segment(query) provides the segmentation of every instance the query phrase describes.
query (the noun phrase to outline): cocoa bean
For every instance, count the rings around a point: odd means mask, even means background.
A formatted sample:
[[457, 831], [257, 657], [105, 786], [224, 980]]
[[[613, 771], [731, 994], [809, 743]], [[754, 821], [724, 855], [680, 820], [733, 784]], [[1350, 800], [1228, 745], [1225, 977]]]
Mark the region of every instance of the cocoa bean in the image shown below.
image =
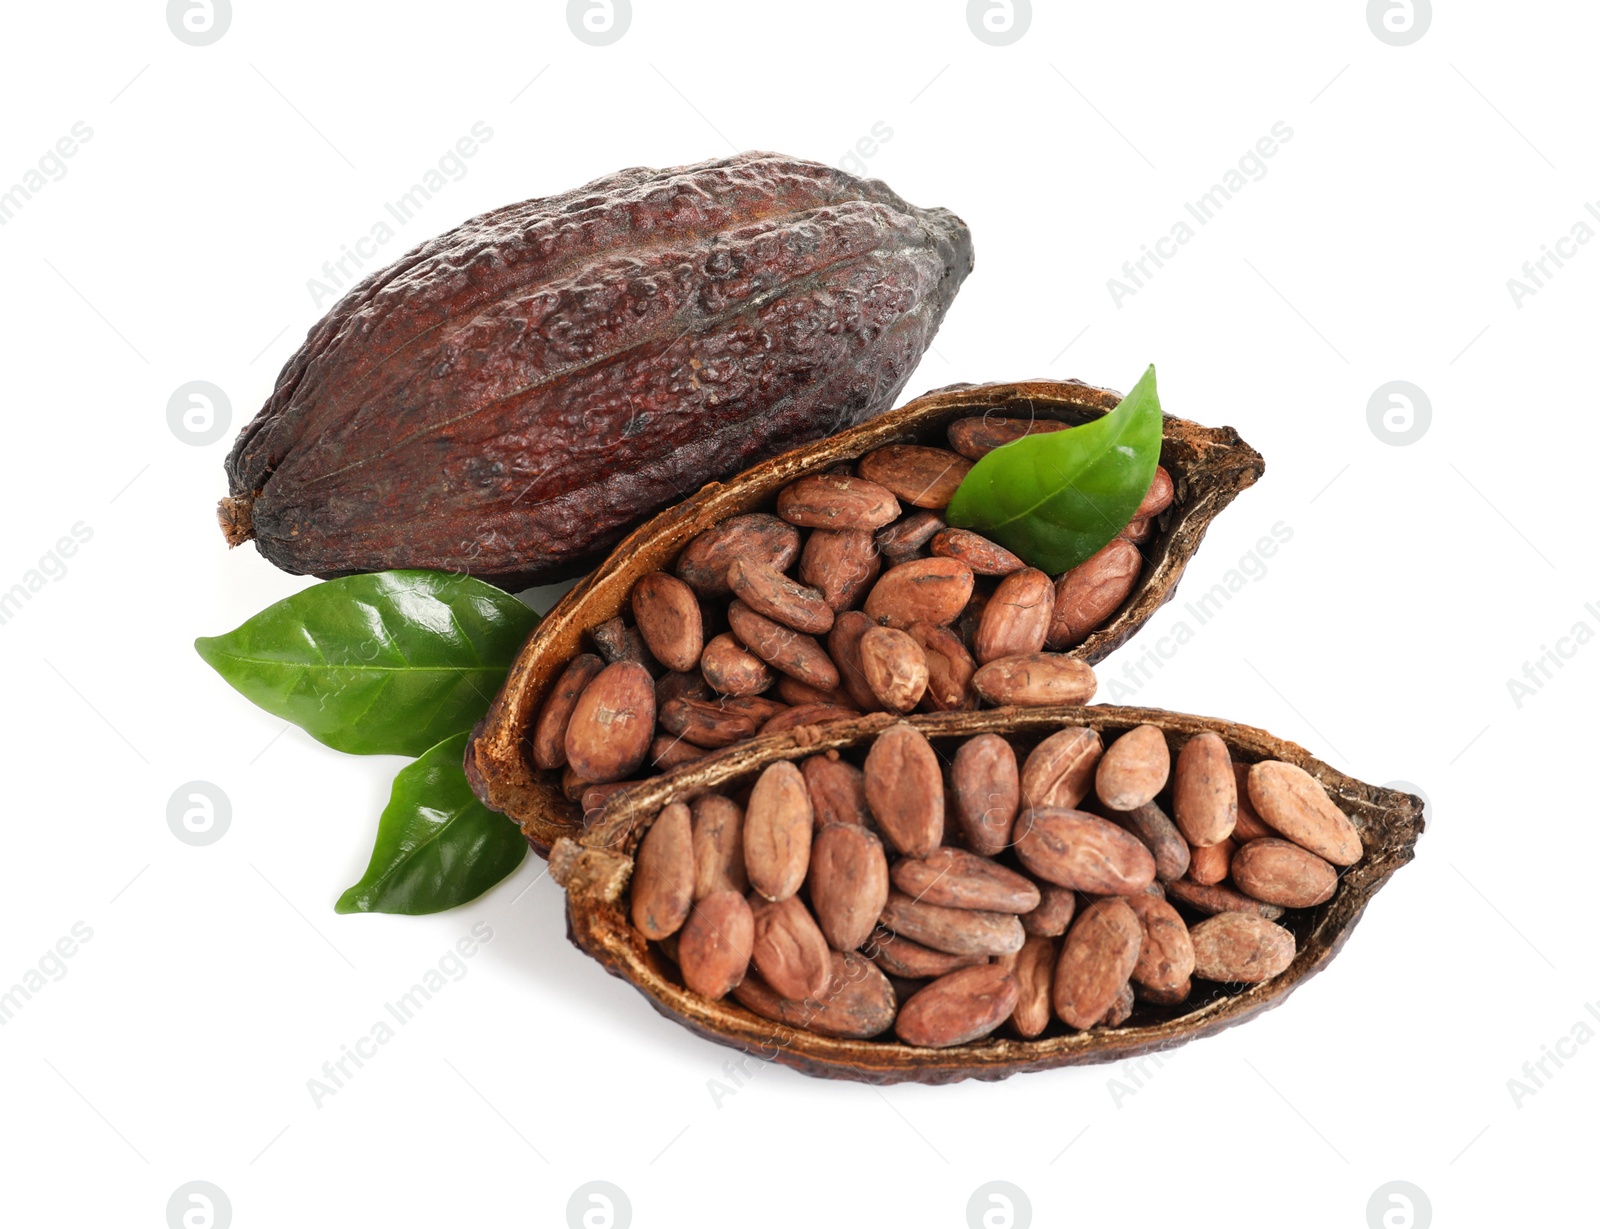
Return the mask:
[[599, 672], [579, 696], [566, 729], [564, 744], [568, 764], [579, 777], [594, 783], [606, 783], [626, 778], [642, 765], [651, 745], [655, 722], [654, 686], [648, 671], [639, 663], [624, 661], [609, 665]]
[[1029, 754], [1022, 768], [1020, 784], [1023, 805], [1076, 809], [1088, 794], [1103, 750], [1102, 741], [1098, 733], [1085, 727], [1068, 726], [1042, 740]]
[[609, 664], [630, 661], [644, 666], [653, 678], [662, 673], [663, 667], [650, 652], [637, 628], [628, 626], [619, 615], [590, 629], [590, 635], [603, 659]]
[[783, 998], [805, 999], [821, 993], [826, 986], [832, 963], [827, 941], [808, 910], [798, 897], [789, 896], [777, 901], [752, 900], [753, 930], [751, 961], [768, 985]]
[[678, 931], [687, 918], [694, 899], [696, 872], [689, 806], [675, 802], [663, 808], [645, 834], [635, 855], [631, 886], [631, 917], [634, 927], [647, 938], [659, 940]]
[[860, 640], [859, 649], [862, 672], [870, 689], [882, 708], [899, 713], [911, 712], [922, 698], [928, 686], [929, 671], [921, 646], [908, 633], [892, 628], [876, 627], [867, 631]]
[[919, 621], [942, 625], [952, 623], [961, 613], [971, 596], [974, 580], [971, 569], [959, 560], [936, 558], [914, 560], [892, 567], [883, 573], [865, 599], [864, 611], [875, 622], [902, 630]]
[[892, 888], [880, 917], [881, 924], [893, 932], [935, 950], [963, 955], [997, 955], [1017, 951], [1026, 937], [1016, 914], [939, 906], [917, 900]]
[[579, 802], [586, 790], [592, 787], [593, 783], [585, 779], [569, 765], [562, 771], [561, 784], [563, 795], [570, 801]]
[[1135, 997], [1131, 982], [1123, 985], [1116, 998], [1098, 1023], [1099, 1027], [1115, 1028], [1126, 1022], [1131, 1016], [1135, 1001]]
[[802, 726], [819, 725], [834, 721], [847, 720], [861, 715], [856, 709], [822, 703], [792, 707], [775, 715], [760, 727], [759, 733], [763, 735], [776, 733]]
[[822, 826], [814, 835], [807, 881], [811, 903], [824, 937], [833, 948], [846, 952], [858, 948], [871, 936], [889, 894], [889, 870], [882, 844], [874, 834], [855, 824], [845, 823]]
[[868, 752], [864, 764], [866, 801], [885, 839], [899, 852], [910, 857], [929, 854], [940, 842], [944, 827], [944, 787], [938, 758], [925, 736], [909, 725], [897, 724], [880, 733]]
[[825, 691], [810, 686], [787, 676], [783, 676], [778, 679], [776, 691], [779, 699], [791, 706], [823, 704], [841, 708], [856, 708], [853, 699], [843, 687]]
[[658, 716], [660, 726], [669, 733], [702, 748], [715, 749], [752, 737], [760, 727], [760, 723], [752, 716], [728, 708], [716, 701], [677, 699], [665, 704]]
[[1041, 902], [1035, 909], [1020, 916], [1025, 932], [1031, 936], [1057, 937], [1065, 933], [1076, 911], [1076, 894], [1073, 890], [1046, 883], [1040, 885]]
[[1228, 747], [1215, 732], [1206, 731], [1187, 740], [1180, 751], [1173, 775], [1173, 817], [1187, 840], [1194, 846], [1217, 845], [1233, 833], [1237, 814], [1237, 789]]
[[862, 611], [844, 611], [837, 616], [834, 628], [829, 634], [828, 650], [844, 689], [857, 707], [864, 712], [877, 710], [879, 705], [862, 669], [860, 643], [865, 634], [877, 625]]
[[1155, 868], [1153, 856], [1137, 839], [1105, 819], [1080, 811], [1039, 806], [1023, 812], [1018, 821], [1014, 843], [1017, 856], [1031, 873], [1056, 885], [1098, 895], [1121, 895], [1139, 891], [1154, 880]]
[[1155, 524], [1153, 519], [1136, 519], [1129, 522], [1117, 536], [1131, 543], [1137, 544], [1146, 541], [1154, 531]]
[[1043, 648], [1053, 609], [1054, 589], [1049, 577], [1037, 568], [1025, 568], [1004, 577], [999, 583], [984, 610], [974, 637], [974, 656], [981, 665], [998, 659], [1040, 652]]
[[1192, 847], [1188, 875], [1193, 882], [1207, 886], [1221, 883], [1228, 875], [1230, 862], [1235, 846], [1231, 838], [1226, 838], [1217, 845]]
[[1025, 940], [1023, 947], [1017, 953], [995, 958], [995, 965], [1010, 972], [1017, 982], [1019, 989], [1018, 999], [1010, 1019], [1011, 1028], [1024, 1040], [1039, 1037], [1049, 1025], [1051, 988], [1057, 956], [1055, 943], [1048, 937], [1032, 936]]
[[1282, 916], [1284, 908], [1259, 901], [1225, 885], [1200, 885], [1186, 878], [1168, 882], [1165, 887], [1170, 898], [1208, 916], [1229, 912], [1253, 913], [1266, 919], [1275, 919]]
[[1009, 743], [998, 735], [986, 732], [964, 741], [954, 755], [950, 773], [956, 813], [961, 832], [972, 850], [982, 856], [993, 857], [1010, 846], [1020, 798], [1019, 776], [1015, 753]]
[[944, 509], [971, 468], [971, 462], [957, 454], [943, 449], [914, 445], [888, 445], [874, 450], [861, 458], [858, 468], [861, 477], [884, 486], [903, 502], [921, 508]]
[[704, 642], [701, 610], [693, 590], [681, 580], [664, 572], [657, 571], [645, 575], [635, 583], [631, 597], [631, 606], [637, 628], [651, 654], [670, 670], [685, 672], [694, 669], [699, 661]]
[[697, 902], [719, 891], [734, 891], [743, 894], [750, 888], [744, 862], [743, 809], [730, 799], [720, 795], [708, 794], [694, 800], [691, 806], [691, 830], [694, 866], [693, 897]]
[[915, 981], [942, 976], [958, 969], [989, 963], [990, 957], [985, 954], [954, 954], [936, 951], [880, 927], [870, 937], [864, 949], [878, 967], [891, 976]]
[[720, 999], [742, 980], [749, 964], [754, 934], [753, 912], [742, 894], [732, 891], [719, 891], [697, 902], [678, 935], [677, 960], [687, 988], [705, 998]]
[[729, 566], [728, 581], [734, 595], [750, 609], [795, 631], [807, 634], [824, 634], [832, 628], [834, 611], [819, 591], [801, 585], [782, 574], [759, 562], [737, 559]]
[[1174, 1006], [1182, 1004], [1188, 1000], [1192, 992], [1192, 983], [1190, 979], [1186, 979], [1175, 988], [1170, 990], [1160, 990], [1134, 983], [1136, 999], [1163, 1006]]
[[973, 676], [972, 685], [981, 698], [995, 705], [1035, 706], [1084, 704], [1093, 696], [1097, 686], [1093, 670], [1086, 664], [1058, 654], [1035, 653], [997, 659], [981, 666]]
[[865, 529], [818, 530], [811, 531], [800, 558], [799, 575], [801, 580], [820, 594], [829, 608], [835, 613], [855, 606], [875, 582], [882, 568], [874, 535]]
[[1095, 782], [1097, 796], [1107, 807], [1122, 811], [1132, 810], [1154, 799], [1166, 784], [1170, 769], [1170, 754], [1162, 731], [1153, 725], [1140, 725], [1122, 734], [1108, 746], [1097, 767]]
[[956, 420], [947, 429], [947, 437], [953, 449], [962, 456], [975, 461], [997, 448], [1027, 435], [1052, 432], [1067, 429], [1071, 424], [1048, 419], [1015, 419], [987, 413], [980, 417], [972, 417]]
[[1012, 1015], [1020, 991], [1016, 979], [1004, 970], [992, 965], [983, 965], [956, 971], [937, 979], [912, 996], [902, 1005], [895, 1022], [896, 1036], [909, 1045], [928, 1047], [946, 1047], [966, 1043], [987, 1035]]
[[1190, 847], [1173, 822], [1156, 803], [1151, 802], [1130, 811], [1122, 811], [1106, 808], [1108, 818], [1133, 835], [1150, 850], [1155, 861], [1157, 881], [1165, 883], [1182, 878], [1188, 871], [1191, 858]]
[[1027, 566], [1021, 559], [1008, 550], [972, 531], [960, 528], [944, 528], [934, 535], [929, 545], [934, 556], [956, 559], [967, 564], [977, 576], [1004, 576], [1021, 570]]
[[789, 761], [776, 761], [764, 769], [754, 785], [745, 813], [744, 832], [745, 869], [752, 888], [769, 900], [781, 900], [793, 895], [804, 881], [809, 863], [813, 818], [809, 797], [801, 771]]
[[587, 686], [605, 667], [605, 663], [597, 654], [583, 653], [572, 660], [552, 687], [535, 723], [530, 740], [532, 763], [540, 770], [553, 770], [566, 765], [565, 736], [567, 727], [580, 695]]
[[734, 635], [750, 652], [774, 668], [809, 685], [830, 691], [840, 684], [840, 675], [832, 660], [813, 637], [794, 631], [760, 615], [736, 599], [730, 606], [728, 613], [730, 626]]
[[1232, 767], [1235, 779], [1237, 807], [1234, 836], [1240, 843], [1277, 835], [1274, 831], [1261, 820], [1250, 801], [1248, 789], [1248, 778], [1250, 765], [1234, 761]]
[[1058, 1018], [1074, 1028], [1086, 1029], [1098, 1023], [1118, 1000], [1138, 961], [1142, 940], [1142, 928], [1131, 906], [1120, 897], [1095, 901], [1076, 918], [1066, 935], [1055, 971], [1052, 989], [1052, 1004]]
[[674, 699], [688, 699], [705, 700], [711, 697], [712, 691], [701, 672], [669, 671], [656, 680], [654, 687], [657, 711]]
[[1037, 907], [1041, 899], [1039, 888], [1033, 882], [987, 858], [957, 848], [941, 847], [924, 857], [898, 859], [891, 872], [892, 883], [903, 892], [923, 903], [961, 909], [983, 910], [1000, 913], [1026, 913]]
[[933, 536], [946, 526], [942, 516], [932, 511], [917, 510], [875, 533], [875, 542], [883, 557], [893, 566], [925, 556], [925, 549]]
[[830, 953], [830, 971], [825, 988], [817, 995], [802, 1001], [783, 998], [756, 973], [749, 973], [733, 990], [733, 998], [748, 1010], [786, 1026], [829, 1037], [852, 1039], [870, 1039], [890, 1029], [896, 1013], [896, 995], [887, 977], [869, 961], [856, 953]]
[[977, 666], [960, 638], [948, 629], [923, 621], [911, 624], [908, 632], [922, 649], [928, 673], [928, 684], [920, 706], [931, 711], [958, 711], [976, 708], [978, 701], [970, 683]]
[[1163, 899], [1142, 892], [1125, 898], [1141, 924], [1143, 935], [1137, 961], [1131, 973], [1132, 979], [1148, 990], [1171, 993], [1187, 983], [1194, 969], [1194, 951], [1188, 928], [1175, 908]]
[[1294, 765], [1280, 761], [1264, 761], [1251, 766], [1248, 779], [1249, 797], [1258, 816], [1280, 835], [1339, 866], [1351, 865], [1360, 858], [1362, 850], [1360, 836], [1349, 819], [1328, 797], [1322, 786], [1308, 773]]
[[1155, 516], [1163, 511], [1172, 503], [1174, 496], [1174, 485], [1169, 472], [1163, 466], [1157, 465], [1152, 481], [1134, 514], [1134, 519], [1147, 519]]
[[1338, 886], [1338, 873], [1327, 861], [1291, 842], [1269, 837], [1244, 843], [1234, 852], [1231, 862], [1231, 875], [1240, 890], [1259, 900], [1292, 908], [1304, 908], [1323, 903], [1332, 897]]
[[723, 710], [748, 716], [760, 725], [785, 711], [788, 706], [765, 695], [755, 696], [728, 696], [720, 697], [715, 701]]
[[1063, 574], [1056, 583], [1053, 609], [1046, 637], [1046, 645], [1055, 651], [1070, 648], [1080, 643], [1122, 606], [1138, 581], [1142, 568], [1142, 555], [1130, 540], [1118, 537], [1082, 563]]
[[831, 750], [823, 754], [812, 756], [803, 761], [801, 768], [813, 809], [816, 826], [820, 829], [832, 824], [850, 824], [867, 828], [872, 824], [867, 802], [864, 775], [861, 770], [840, 759], [837, 751]]
[[822, 474], [801, 477], [782, 490], [777, 497], [777, 514], [787, 522], [803, 527], [835, 530], [848, 529], [875, 530], [888, 524], [900, 515], [900, 506], [894, 495], [880, 484], [858, 477]]
[[765, 691], [773, 684], [774, 673], [762, 660], [744, 648], [732, 633], [721, 633], [705, 645], [700, 662], [701, 671], [706, 682], [716, 691], [725, 695], [755, 695]]
[[1292, 963], [1296, 950], [1294, 937], [1289, 931], [1257, 915], [1241, 912], [1225, 912], [1206, 919], [1191, 929], [1191, 938], [1195, 955], [1194, 976], [1212, 981], [1253, 984], [1268, 980], [1283, 972]]
[[681, 553], [676, 566], [677, 575], [703, 596], [709, 598], [726, 598], [731, 592], [727, 579], [728, 568], [736, 558], [762, 562], [777, 571], [784, 572], [791, 566], [801, 551], [801, 534], [792, 524], [770, 514], [754, 513], [734, 516], [697, 535]]

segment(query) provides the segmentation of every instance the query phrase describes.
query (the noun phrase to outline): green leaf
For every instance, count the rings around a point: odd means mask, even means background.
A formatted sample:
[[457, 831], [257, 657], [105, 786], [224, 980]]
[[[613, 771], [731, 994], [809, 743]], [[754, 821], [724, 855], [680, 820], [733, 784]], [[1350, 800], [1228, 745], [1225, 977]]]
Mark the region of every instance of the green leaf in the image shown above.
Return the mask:
[[388, 571], [322, 582], [265, 609], [228, 634], [195, 640], [196, 652], [232, 686], [258, 706], [300, 727], [331, 748], [352, 753], [418, 755], [447, 736], [468, 729], [483, 715], [538, 616], [514, 597], [485, 583], [448, 572]]
[[949, 525], [975, 529], [1047, 573], [1058, 574], [1078, 565], [1109, 543], [1131, 519], [1153, 478], [1159, 459], [1163, 428], [1153, 364], [1116, 408], [1103, 417], [1064, 431], [1026, 436], [994, 450], [975, 464], [951, 500], [946, 514]]
[[464, 731], [444, 740], [397, 774], [389, 802], [382, 814], [371, 860], [363, 878], [342, 895], [336, 905], [337, 913], [373, 912], [416, 914], [435, 913], [473, 900], [516, 870], [530, 848], [519, 827], [505, 816], [489, 810], [474, 796], [461, 765], [468, 736]]

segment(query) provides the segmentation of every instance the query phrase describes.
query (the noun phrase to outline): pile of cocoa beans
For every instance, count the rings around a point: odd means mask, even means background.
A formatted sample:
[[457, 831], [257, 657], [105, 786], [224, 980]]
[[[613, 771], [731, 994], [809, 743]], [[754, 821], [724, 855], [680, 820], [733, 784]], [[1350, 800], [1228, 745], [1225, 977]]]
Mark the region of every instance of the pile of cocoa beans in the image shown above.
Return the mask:
[[946, 526], [940, 515], [976, 458], [1022, 435], [1066, 427], [1058, 422], [983, 417], [958, 420], [947, 431], [952, 450], [918, 445], [887, 445], [863, 456], [858, 464], [800, 478], [778, 493], [775, 512], [737, 515], [700, 534], [683, 549], [673, 571], [643, 575], [631, 590], [631, 623], [620, 616], [589, 630], [596, 651], [575, 657], [553, 685], [531, 731], [530, 759], [537, 770], [564, 770], [563, 788], [591, 817], [647, 764], [662, 771], [756, 735], [873, 712], [948, 711], [995, 705], [1084, 704], [1096, 689], [1090, 668], [1065, 655], [1121, 606], [1138, 580], [1143, 562], [1138, 545], [1173, 498], [1172, 478], [1160, 467], [1133, 520], [1100, 552], [1055, 580], [978, 533]]
[[1338, 872], [1363, 854], [1359, 832], [1311, 775], [1287, 762], [1234, 763], [1221, 736], [1207, 731], [1183, 740], [1174, 760], [1162, 729], [1137, 725], [1106, 745], [1094, 729], [1068, 725], [1019, 755], [1008, 738], [986, 732], [960, 743], [947, 766], [922, 732], [903, 722], [880, 733], [857, 768], [836, 751], [767, 766], [742, 797], [707, 794], [663, 807], [638, 845], [628, 899], [632, 923], [679, 966], [685, 987], [712, 1000], [729, 995], [756, 1014], [825, 1035], [868, 1039], [892, 1030], [906, 1044], [936, 1048], [974, 1041], [1005, 1025], [1019, 1038], [1039, 1038], [1055, 1019], [1072, 1030], [1122, 1024], [1140, 999], [1169, 1009], [1188, 1000], [1195, 979], [1232, 985], [1265, 982], [1287, 969], [1297, 949], [1283, 912], [1324, 903], [1338, 890]]

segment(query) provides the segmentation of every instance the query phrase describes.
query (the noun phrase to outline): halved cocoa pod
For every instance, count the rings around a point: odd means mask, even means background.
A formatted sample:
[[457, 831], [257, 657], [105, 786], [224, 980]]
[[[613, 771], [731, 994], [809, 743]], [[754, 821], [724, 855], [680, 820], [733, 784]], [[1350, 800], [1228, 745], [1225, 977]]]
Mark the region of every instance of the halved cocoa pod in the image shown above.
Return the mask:
[[[562, 840], [551, 856], [552, 875], [567, 891], [569, 932], [575, 944], [642, 991], [658, 1010], [711, 1040], [737, 1047], [770, 1049], [771, 1021], [730, 1001], [714, 1001], [688, 988], [675, 965], [631, 925], [627, 887], [637, 843], [664, 806], [710, 792], [736, 795], [772, 764], [836, 752], [858, 762], [880, 733], [897, 724], [917, 729], [944, 758], [975, 734], [994, 734], [1012, 741], [1023, 752], [1066, 725], [1095, 730], [1107, 744], [1136, 725], [1160, 729], [1174, 755], [1190, 737], [1209, 729], [1222, 737], [1236, 763], [1282, 760], [1305, 770], [1352, 823], [1362, 839], [1363, 856], [1340, 875], [1339, 889], [1330, 900], [1310, 908], [1279, 912], [1278, 933], [1236, 933], [1238, 922], [1212, 928], [1194, 976], [1204, 991], [1176, 1002], [1182, 990], [1140, 989], [1131, 1016], [1119, 1026], [1075, 1032], [1053, 1023], [1035, 1040], [991, 1039], [935, 1049], [905, 1044], [886, 1033], [873, 1040], [842, 1038], [796, 1025], [775, 1060], [813, 1075], [879, 1083], [994, 1078], [1071, 1064], [1117, 1060], [1209, 1035], [1276, 1005], [1332, 959], [1373, 896], [1413, 855], [1422, 826], [1421, 799], [1351, 779], [1292, 744], [1247, 726], [1152, 709], [1098, 706], [918, 715], [871, 714], [825, 727], [809, 726], [734, 746], [616, 793], [593, 829], [577, 840]], [[1287, 967], [1257, 983], [1200, 981], [1201, 976], [1258, 977], [1282, 957], [1285, 938], [1294, 950]], [[1201, 916], [1181, 881], [1166, 885], [1171, 902], [1190, 920]]]
[[[650, 571], [674, 572], [707, 596], [710, 584], [725, 583], [726, 567], [736, 552], [708, 560], [703, 531], [732, 523], [731, 517], [758, 516], [740, 535], [754, 556], [778, 568], [791, 565], [801, 549], [800, 535], [774, 515], [777, 492], [800, 477], [820, 474], [887, 444], [914, 443], [944, 448], [946, 427], [962, 418], [1005, 417], [1074, 424], [1102, 416], [1119, 402], [1119, 394], [1066, 380], [956, 387], [927, 395], [855, 427], [751, 469], [724, 483], [709, 485], [637, 529], [545, 616], [519, 655], [506, 682], [469, 744], [467, 772], [484, 803], [516, 819], [537, 851], [546, 852], [558, 837], [580, 831], [578, 808], [562, 798], [556, 773], [534, 769], [523, 756], [525, 736], [546, 694], [569, 661], [587, 648], [588, 630], [626, 611], [633, 583]], [[1172, 594], [1212, 519], [1263, 472], [1263, 460], [1229, 428], [1209, 428], [1169, 416], [1165, 421], [1161, 460], [1174, 482], [1175, 502], [1158, 517], [1159, 530], [1143, 545], [1144, 567], [1131, 593], [1111, 615], [1068, 652], [1071, 657], [1089, 664], [1097, 663], [1137, 631]], [[907, 525], [921, 548], [944, 524], [936, 514], [912, 512], [876, 533], [886, 566], [895, 556], [888, 543]], [[696, 553], [700, 571], [685, 565], [688, 553]]]

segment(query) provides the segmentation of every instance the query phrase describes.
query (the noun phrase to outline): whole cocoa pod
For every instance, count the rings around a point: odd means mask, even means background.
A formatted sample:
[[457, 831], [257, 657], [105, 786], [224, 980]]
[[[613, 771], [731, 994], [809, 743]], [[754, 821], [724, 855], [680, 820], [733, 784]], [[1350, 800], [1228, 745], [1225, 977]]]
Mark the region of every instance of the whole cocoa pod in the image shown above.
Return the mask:
[[283, 368], [272, 396], [237, 441], [225, 465], [230, 489], [218, 512], [230, 545], [254, 539], [263, 556], [286, 571], [327, 576], [400, 567], [463, 571], [517, 588], [580, 573], [635, 523], [705, 483], [865, 419], [893, 404], [973, 264], [966, 225], [945, 209], [916, 209], [876, 181], [772, 153], [748, 153], [687, 167], [624, 170], [562, 195], [522, 202], [470, 219], [364, 279], [329, 311]]

